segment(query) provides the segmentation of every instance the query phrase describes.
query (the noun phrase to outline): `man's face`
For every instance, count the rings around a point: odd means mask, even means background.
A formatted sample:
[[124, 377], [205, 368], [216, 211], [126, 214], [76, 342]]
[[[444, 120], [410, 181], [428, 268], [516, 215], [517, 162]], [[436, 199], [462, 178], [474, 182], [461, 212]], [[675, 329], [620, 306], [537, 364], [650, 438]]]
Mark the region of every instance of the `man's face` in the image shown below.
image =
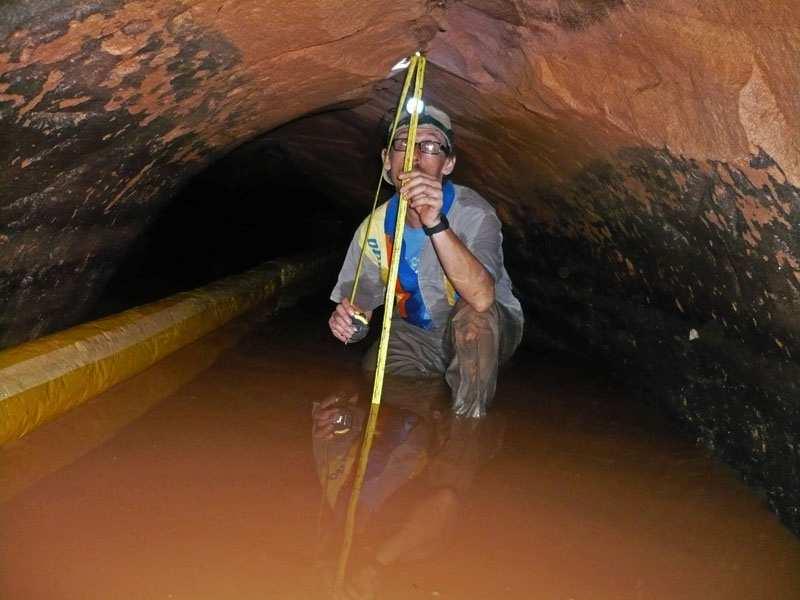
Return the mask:
[[[455, 165], [455, 156], [442, 153], [435, 155], [422, 153], [417, 145], [415, 149], [413, 168], [440, 180], [451, 173]], [[384, 169], [388, 170], [396, 187], [399, 187], [397, 177], [403, 170], [405, 151], [397, 151], [390, 148], [383, 150], [382, 155], [384, 163]], [[418, 143], [424, 141], [436, 141], [446, 146], [447, 142], [444, 134], [436, 128], [427, 124], [418, 127], [416, 139]], [[395, 139], [407, 139], [408, 133], [408, 127], [398, 129], [395, 135]]]

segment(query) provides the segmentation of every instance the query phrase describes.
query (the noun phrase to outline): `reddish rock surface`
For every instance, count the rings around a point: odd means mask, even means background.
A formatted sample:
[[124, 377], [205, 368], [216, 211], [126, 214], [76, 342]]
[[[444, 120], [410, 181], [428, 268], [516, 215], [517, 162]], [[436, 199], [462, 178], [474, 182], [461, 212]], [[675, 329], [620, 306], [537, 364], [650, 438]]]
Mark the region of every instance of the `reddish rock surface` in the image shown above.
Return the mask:
[[555, 345], [601, 357], [688, 423], [697, 436], [768, 491], [768, 498], [789, 525], [800, 530], [799, 369], [800, 252], [797, 235], [800, 172], [800, 19], [795, 0], [470, 0], [462, 2], [297, 2], [277, 4], [250, 1], [6, 2], [0, 8], [0, 272], [0, 342], [8, 346], [82, 320], [129, 246], [190, 177], [237, 146], [302, 116], [264, 139], [281, 147], [299, 170], [319, 179], [351, 214], [366, 210], [376, 174], [374, 123], [396, 97], [397, 81], [387, 79], [391, 65], [418, 47], [429, 55], [428, 99], [450, 111], [457, 128], [457, 179], [479, 189], [495, 204], [506, 227], [507, 254], [514, 278], [526, 300], [531, 343]]
[[4, 166], [0, 179], [0, 231], [3, 309], [0, 315], [3, 345], [12, 344], [81, 320], [127, 248], [180, 185], [208, 163], [243, 142], [299, 116], [368, 98], [371, 84], [384, 78], [398, 57], [427, 42], [436, 30], [422, 2], [400, 2], [387, 9], [382, 3], [298, 2], [289, 5], [258, 2], [108, 2], [86, 3], [5, 3], [0, 9], [0, 140], [0, 161]]

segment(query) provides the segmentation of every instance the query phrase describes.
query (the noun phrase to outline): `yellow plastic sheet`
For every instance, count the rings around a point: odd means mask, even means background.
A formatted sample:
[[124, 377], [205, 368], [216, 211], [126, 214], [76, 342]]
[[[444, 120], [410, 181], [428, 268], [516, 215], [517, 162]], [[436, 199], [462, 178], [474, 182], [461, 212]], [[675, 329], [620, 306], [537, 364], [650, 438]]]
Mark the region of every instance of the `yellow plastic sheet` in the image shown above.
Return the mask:
[[266, 263], [243, 274], [227, 278], [190, 292], [181, 293], [162, 300], [79, 326], [0, 352], [0, 445], [21, 437], [43, 423], [65, 412], [118, 383], [142, 371], [178, 349], [192, 342], [275, 295], [281, 288], [314, 276], [327, 258], [310, 256], [304, 258]]

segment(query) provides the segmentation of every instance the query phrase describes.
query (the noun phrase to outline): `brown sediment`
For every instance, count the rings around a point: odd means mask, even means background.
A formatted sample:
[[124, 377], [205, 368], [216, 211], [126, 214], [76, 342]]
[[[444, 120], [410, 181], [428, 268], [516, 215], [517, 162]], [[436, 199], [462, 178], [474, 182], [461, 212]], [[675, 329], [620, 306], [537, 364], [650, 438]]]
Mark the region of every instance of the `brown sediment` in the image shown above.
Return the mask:
[[[21, 492], [2, 506], [0, 594], [8, 598], [45, 599], [111, 595], [119, 599], [256, 597], [327, 598], [320, 590], [326, 566], [315, 557], [320, 490], [311, 453], [311, 402], [352, 387], [359, 377], [357, 348], [343, 347], [327, 337], [323, 315], [298, 312], [263, 327], [148, 412], [95, 443], [102, 444]], [[534, 362], [525, 355], [526, 366], [503, 373], [494, 413], [506, 417], [505, 441], [494, 459], [479, 470], [474, 484], [443, 495], [441, 486], [427, 492], [424, 485], [403, 497], [412, 511], [423, 498], [437, 498], [436, 510], [456, 511], [455, 525], [431, 557], [394, 564], [382, 570], [376, 584], [382, 598], [540, 598], [750, 600], [797, 597], [800, 586], [800, 543], [779, 525], [762, 500], [698, 448], [670, 432], [667, 423], [586, 370]], [[88, 420], [98, 417], [97, 406], [79, 409], [59, 432], [57, 422], [18, 444], [30, 456], [81, 431], [80, 410]], [[144, 374], [125, 387], [156, 392], [160, 383]], [[167, 388], [182, 370], [178, 361], [157, 373]], [[362, 547], [354, 560], [354, 572], [370, 557]], [[379, 515], [372, 526], [374, 532], [393, 527]], [[406, 518], [394, 510], [391, 519]]]
[[62, 109], [66, 108], [70, 108], [82, 104], [91, 99], [91, 96], [81, 96], [81, 97], [66, 99], [60, 101], [58, 106]]
[[63, 77], [63, 73], [57, 70], [54, 70], [49, 73], [46, 80], [43, 85], [41, 91], [23, 107], [18, 111], [18, 119], [22, 118], [27, 113], [34, 109], [42, 100], [47, 93], [55, 89]]

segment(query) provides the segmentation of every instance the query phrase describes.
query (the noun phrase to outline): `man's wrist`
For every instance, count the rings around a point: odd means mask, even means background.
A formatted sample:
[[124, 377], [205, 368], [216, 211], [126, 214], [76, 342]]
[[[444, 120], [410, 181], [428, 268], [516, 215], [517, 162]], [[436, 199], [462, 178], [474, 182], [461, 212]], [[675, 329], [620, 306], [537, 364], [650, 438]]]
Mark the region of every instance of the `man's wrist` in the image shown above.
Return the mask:
[[443, 213], [439, 213], [440, 221], [435, 226], [427, 227], [424, 223], [422, 226], [424, 232], [427, 236], [431, 236], [439, 232], [449, 229], [449, 223], [446, 217]]

